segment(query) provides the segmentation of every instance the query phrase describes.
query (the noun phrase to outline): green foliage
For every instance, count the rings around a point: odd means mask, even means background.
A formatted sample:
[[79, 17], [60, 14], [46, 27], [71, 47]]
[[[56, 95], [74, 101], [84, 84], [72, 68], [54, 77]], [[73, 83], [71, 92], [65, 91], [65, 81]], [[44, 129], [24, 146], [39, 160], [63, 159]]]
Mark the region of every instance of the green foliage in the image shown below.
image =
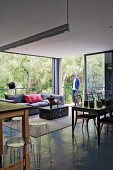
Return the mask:
[[99, 55], [95, 55], [89, 56], [87, 58], [87, 68], [88, 76], [87, 74], [88, 89], [92, 91], [93, 90], [95, 90], [100, 87], [100, 88], [104, 87], [104, 54], [97, 54]]
[[[14, 81], [16, 85], [16, 88], [27, 88], [27, 90], [24, 90], [24, 92], [29, 92], [29, 88], [32, 89], [32, 92], [40, 92], [44, 90], [48, 91], [48, 89], [51, 93], [52, 89], [51, 85], [52, 83], [52, 59], [48, 58], [37, 57], [33, 56], [20, 55], [8, 53], [0, 53], [0, 65], [1, 63], [0, 72], [0, 84], [1, 84], [3, 88], [7, 88], [7, 83]], [[17, 90], [17, 93], [21, 93], [22, 91], [23, 90]]]
[[71, 87], [71, 82], [66, 82], [64, 88], [65, 89], [64, 94], [66, 103], [71, 103], [72, 101], [72, 91], [70, 87]]
[[[73, 73], [77, 73], [80, 79], [80, 87], [79, 94], [83, 95], [84, 93], [84, 58], [82, 55], [77, 57], [72, 57], [64, 58], [63, 61], [63, 83], [64, 87], [65, 101], [67, 103], [71, 103], [72, 101], [72, 95], [71, 97], [72, 91], [72, 75]], [[99, 54], [97, 55], [87, 56], [87, 78], [88, 88], [89, 92], [90, 90], [94, 92], [98, 89], [103, 87], [104, 85], [104, 54]]]
[[65, 102], [67, 103], [71, 103], [72, 101], [72, 77], [73, 73], [77, 73], [80, 79], [80, 92], [83, 88], [83, 82], [84, 84], [83, 80], [84, 82], [83, 76], [84, 78], [83, 74], [84, 66], [84, 62], [83, 58], [84, 59], [83, 55], [81, 55], [77, 57], [72, 57], [64, 58], [62, 62], [63, 64], [63, 82], [64, 90], [63, 94], [65, 95]]
[[[0, 88], [4, 90], [0, 90], [0, 98], [4, 98], [4, 93], [7, 93], [7, 83], [14, 81], [16, 85], [17, 88], [25, 88], [23, 89], [18, 89], [17, 92], [19, 94], [23, 93], [36, 92], [52, 92], [52, 59], [48, 58], [31, 56], [7, 53], [0, 53], [0, 66], [1, 64], [0, 71]], [[72, 57], [67, 57], [62, 59], [62, 82], [63, 94], [65, 97], [65, 102], [67, 103], [71, 103], [72, 101], [72, 75], [73, 73], [77, 73], [80, 79], [80, 89], [79, 93], [83, 95], [84, 89], [84, 57], [85, 56], [81, 55], [80, 56]], [[88, 76], [87, 82], [88, 80], [88, 88], [90, 89], [98, 87], [103, 86], [104, 74], [103, 75], [104, 69], [104, 59], [103, 55], [95, 55], [97, 56], [92, 55], [94, 56], [89, 56], [87, 59]]]

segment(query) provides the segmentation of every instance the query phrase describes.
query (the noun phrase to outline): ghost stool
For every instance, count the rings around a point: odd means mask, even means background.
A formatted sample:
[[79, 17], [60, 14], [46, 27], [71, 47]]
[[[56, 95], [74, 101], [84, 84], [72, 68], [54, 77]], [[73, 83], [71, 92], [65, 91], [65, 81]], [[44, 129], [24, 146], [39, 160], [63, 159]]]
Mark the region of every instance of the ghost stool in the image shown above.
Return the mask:
[[[36, 163], [37, 170], [40, 170], [40, 166], [41, 156], [41, 144], [42, 146], [41, 141], [41, 137], [42, 133], [45, 134], [45, 133], [49, 133], [49, 125], [48, 127], [47, 123], [43, 123], [38, 121], [36, 121], [28, 123], [30, 124], [30, 131], [35, 128], [35, 132], [37, 137], [36, 138], [36, 143], [35, 145], [34, 143], [34, 148], [36, 144]], [[50, 137], [48, 134], [48, 144], [50, 157], [50, 161], [52, 164], [52, 159], [51, 146], [50, 141]]]
[[[10, 163], [15, 165], [13, 166], [14, 170], [17, 169], [17, 164], [18, 164], [18, 170], [22, 170], [24, 169], [24, 165], [20, 163], [19, 165], [18, 163], [21, 162], [23, 159], [24, 155], [23, 154], [25, 148], [27, 153], [28, 151], [29, 155], [31, 151], [33, 154], [34, 163], [35, 161], [34, 147], [33, 143], [32, 143], [30, 138], [29, 137], [28, 142], [29, 143], [25, 144], [25, 140], [21, 137], [15, 137], [10, 139], [6, 142], [5, 147], [5, 151], [8, 155], [9, 152], [10, 156]], [[36, 165], [35, 168], [36, 170]]]

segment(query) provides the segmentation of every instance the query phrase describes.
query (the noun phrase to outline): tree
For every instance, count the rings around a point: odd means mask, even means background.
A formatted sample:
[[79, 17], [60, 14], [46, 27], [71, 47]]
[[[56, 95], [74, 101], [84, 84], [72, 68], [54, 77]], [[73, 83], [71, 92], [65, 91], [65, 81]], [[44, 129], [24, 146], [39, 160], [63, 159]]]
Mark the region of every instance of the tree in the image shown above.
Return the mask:
[[42, 57], [38, 57], [32, 56], [23, 55], [8, 53], [0, 53], [0, 62], [1, 66], [0, 68], [1, 78], [0, 76], [1, 87], [7, 88], [7, 83], [14, 81], [16, 85], [17, 88], [31, 88], [31, 86], [33, 90], [37, 92], [42, 92], [40, 91], [46, 90], [51, 92], [52, 88], [51, 89], [52, 83], [52, 59]]
[[69, 103], [73, 100], [71, 98], [72, 90], [72, 75], [73, 73], [77, 73], [80, 78], [81, 83], [80, 88], [80, 92], [83, 88], [83, 78], [84, 64], [84, 60], [83, 60], [84, 58], [81, 54], [80, 56], [74, 57], [70, 57], [64, 58], [62, 64], [63, 62], [63, 73], [62, 78], [63, 76], [62, 82], [64, 91], [63, 89], [63, 96], [65, 93], [65, 100], [68, 104]]

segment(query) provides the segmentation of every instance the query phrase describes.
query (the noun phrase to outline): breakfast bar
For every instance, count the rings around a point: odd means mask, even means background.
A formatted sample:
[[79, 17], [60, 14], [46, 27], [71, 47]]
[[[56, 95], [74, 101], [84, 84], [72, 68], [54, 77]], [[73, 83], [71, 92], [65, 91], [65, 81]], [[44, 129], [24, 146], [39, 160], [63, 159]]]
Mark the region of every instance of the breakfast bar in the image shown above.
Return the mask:
[[[30, 106], [25, 105], [21, 105], [12, 103], [4, 102], [0, 102], [0, 154], [1, 160], [2, 162], [3, 148], [3, 136], [2, 121], [7, 118], [22, 116], [22, 134], [25, 141], [25, 144], [27, 144], [29, 139], [29, 122], [28, 115], [30, 107]], [[30, 170], [29, 155], [24, 148], [24, 158], [22, 163], [21, 161], [22, 167], [23, 165], [26, 170]], [[1, 167], [0, 170], [12, 170], [14, 168], [13, 164], [8, 165], [10, 166], [5, 167]], [[21, 165], [16, 164], [18, 165], [17, 166], [16, 168]]]

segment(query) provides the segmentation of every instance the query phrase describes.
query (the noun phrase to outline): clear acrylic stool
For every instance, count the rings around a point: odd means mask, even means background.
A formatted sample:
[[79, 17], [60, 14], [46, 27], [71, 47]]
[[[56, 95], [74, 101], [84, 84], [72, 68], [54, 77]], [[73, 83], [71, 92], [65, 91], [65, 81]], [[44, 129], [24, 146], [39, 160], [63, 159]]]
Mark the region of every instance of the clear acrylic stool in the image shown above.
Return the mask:
[[[35, 130], [35, 132], [37, 137], [34, 139], [36, 139], [36, 143], [34, 143], [34, 147], [36, 148], [36, 162], [35, 160], [36, 165], [36, 169], [39, 170], [40, 170], [41, 155], [41, 144], [42, 146], [41, 141], [41, 136], [42, 132], [45, 133], [49, 133], [49, 125], [48, 127], [47, 123], [43, 123], [38, 121], [29, 123], [30, 125], [30, 132], [31, 130]], [[50, 157], [50, 163], [52, 163], [52, 159], [51, 146], [50, 136], [48, 134], [48, 145]]]
[[[28, 153], [33, 153], [33, 158], [32, 156], [33, 160], [31, 160], [35, 162], [34, 146], [32, 143], [30, 138], [29, 137], [28, 142], [26, 145], [24, 139], [21, 137], [14, 137], [16, 138], [12, 138], [7, 141], [5, 145], [5, 151], [8, 155], [9, 152], [10, 156], [10, 163], [13, 164], [14, 164], [13, 169], [16, 170], [14, 169], [22, 170], [24, 169], [24, 165], [20, 162], [23, 160], [23, 155], [24, 157], [23, 152], [25, 148]], [[36, 167], [35, 168], [36, 170]]]
[[17, 137], [19, 137], [21, 133], [19, 132], [21, 128], [21, 125], [22, 117], [13, 117], [11, 120], [11, 126], [10, 137], [12, 133], [12, 129], [13, 123], [16, 123], [17, 129]]

